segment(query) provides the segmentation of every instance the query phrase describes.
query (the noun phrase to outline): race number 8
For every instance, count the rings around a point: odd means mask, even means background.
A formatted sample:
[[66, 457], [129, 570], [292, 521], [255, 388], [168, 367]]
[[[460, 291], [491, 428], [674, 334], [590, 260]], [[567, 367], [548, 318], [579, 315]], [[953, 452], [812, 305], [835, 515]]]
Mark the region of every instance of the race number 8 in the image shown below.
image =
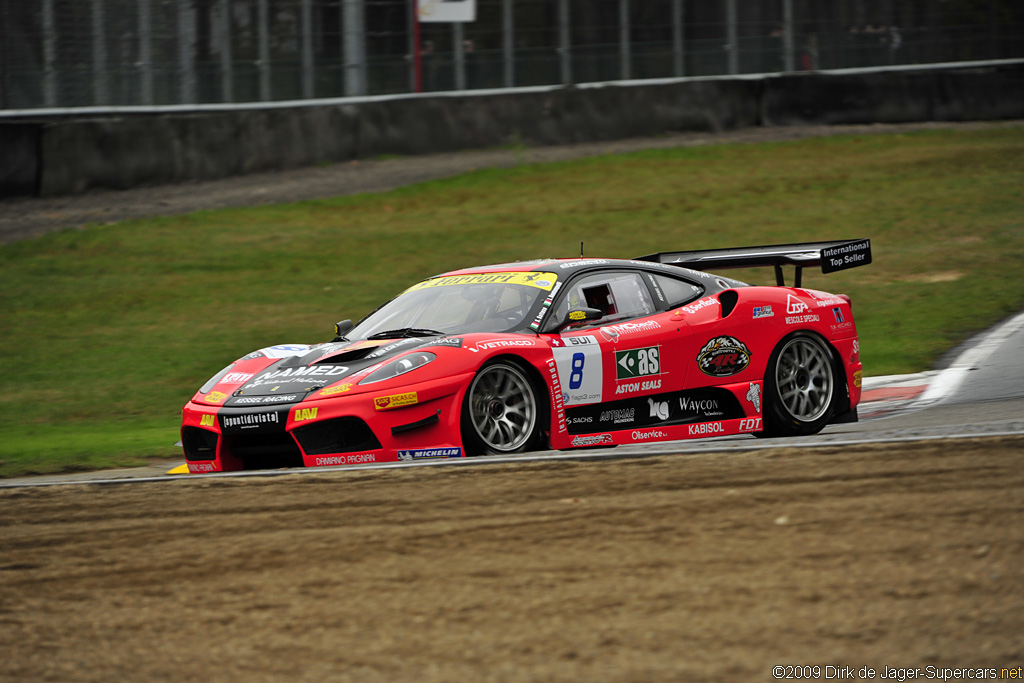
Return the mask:
[[583, 381], [583, 371], [585, 360], [585, 355], [582, 353], [574, 353], [572, 357], [571, 373], [569, 380], [569, 388], [573, 390], [579, 389]]

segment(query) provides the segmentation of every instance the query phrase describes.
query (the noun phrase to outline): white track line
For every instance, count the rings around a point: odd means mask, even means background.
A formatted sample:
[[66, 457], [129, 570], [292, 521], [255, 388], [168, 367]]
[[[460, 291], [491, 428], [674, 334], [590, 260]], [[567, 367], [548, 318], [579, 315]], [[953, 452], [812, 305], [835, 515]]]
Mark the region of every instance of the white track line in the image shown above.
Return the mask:
[[961, 354], [952, 365], [933, 378], [927, 389], [913, 405], [914, 409], [923, 408], [941, 402], [956, 392], [966, 377], [967, 373], [979, 367], [1011, 337], [1024, 327], [1024, 313], [1020, 313], [999, 325], [982, 337], [978, 343]]

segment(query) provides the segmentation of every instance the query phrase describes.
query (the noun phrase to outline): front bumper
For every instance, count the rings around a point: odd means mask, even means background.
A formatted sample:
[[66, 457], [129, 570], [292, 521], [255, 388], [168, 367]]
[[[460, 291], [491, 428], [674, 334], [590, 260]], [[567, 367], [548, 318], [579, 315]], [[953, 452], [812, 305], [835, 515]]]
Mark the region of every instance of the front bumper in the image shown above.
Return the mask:
[[195, 473], [288, 467], [316, 467], [457, 457], [464, 456], [459, 424], [460, 408], [472, 374], [446, 377], [392, 388], [359, 387], [352, 391], [291, 404], [260, 407], [230, 408], [191, 402], [183, 408], [182, 441], [189, 472]]

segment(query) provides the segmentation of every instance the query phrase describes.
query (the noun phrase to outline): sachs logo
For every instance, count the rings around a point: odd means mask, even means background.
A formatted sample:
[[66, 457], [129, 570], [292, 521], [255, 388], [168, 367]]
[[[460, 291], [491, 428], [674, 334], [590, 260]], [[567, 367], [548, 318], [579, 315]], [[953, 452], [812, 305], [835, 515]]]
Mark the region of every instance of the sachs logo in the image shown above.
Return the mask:
[[738, 374], [746, 368], [750, 361], [750, 352], [743, 342], [731, 336], [721, 336], [712, 339], [702, 348], [697, 358], [698, 366], [703, 373], [715, 377], [724, 377]]

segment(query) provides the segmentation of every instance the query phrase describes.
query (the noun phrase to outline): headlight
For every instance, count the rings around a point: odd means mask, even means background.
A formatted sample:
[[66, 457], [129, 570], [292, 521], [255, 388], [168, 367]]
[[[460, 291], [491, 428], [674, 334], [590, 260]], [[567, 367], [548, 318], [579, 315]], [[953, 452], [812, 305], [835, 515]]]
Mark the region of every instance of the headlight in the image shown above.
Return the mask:
[[227, 373], [233, 368], [236, 363], [234, 362], [227, 366], [209, 380], [199, 389], [199, 393], [207, 394], [211, 391]]
[[357, 384], [362, 385], [375, 383], [395, 378], [425, 365], [436, 359], [436, 355], [428, 352], [414, 352], [390, 362], [374, 371]]

